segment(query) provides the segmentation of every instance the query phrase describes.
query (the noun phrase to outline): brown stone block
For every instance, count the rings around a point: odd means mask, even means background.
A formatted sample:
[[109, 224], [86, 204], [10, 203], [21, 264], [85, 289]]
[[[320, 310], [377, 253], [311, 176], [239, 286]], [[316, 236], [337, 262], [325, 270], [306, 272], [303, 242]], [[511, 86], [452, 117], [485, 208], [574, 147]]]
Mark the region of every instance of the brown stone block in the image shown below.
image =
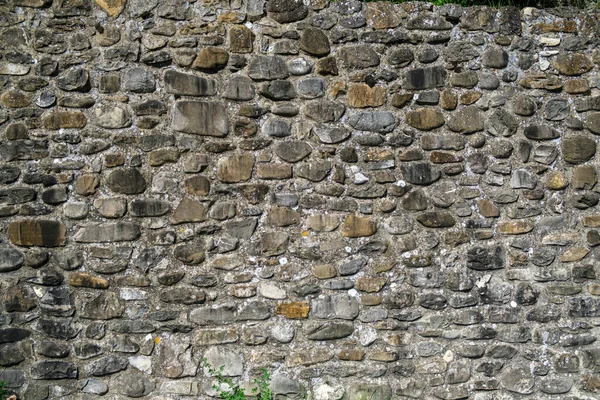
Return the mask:
[[310, 305], [306, 302], [289, 302], [278, 304], [276, 308], [276, 314], [285, 316], [290, 319], [302, 319], [307, 318], [310, 310]]
[[10, 223], [8, 227], [8, 233], [11, 243], [20, 246], [34, 246], [51, 247], [64, 246], [66, 239], [66, 228], [60, 221], [44, 220], [23, 220]]

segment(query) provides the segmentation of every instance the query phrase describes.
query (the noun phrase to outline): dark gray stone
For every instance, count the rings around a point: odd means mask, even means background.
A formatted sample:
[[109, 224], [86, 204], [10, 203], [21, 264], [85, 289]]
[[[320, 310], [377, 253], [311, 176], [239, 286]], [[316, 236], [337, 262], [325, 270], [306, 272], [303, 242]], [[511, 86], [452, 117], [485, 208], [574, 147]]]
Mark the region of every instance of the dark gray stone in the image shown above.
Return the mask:
[[407, 71], [405, 77], [406, 81], [405, 88], [411, 90], [417, 90], [430, 89], [444, 85], [446, 76], [447, 74], [445, 68], [438, 66], [434, 66], [434, 67], [418, 68]]

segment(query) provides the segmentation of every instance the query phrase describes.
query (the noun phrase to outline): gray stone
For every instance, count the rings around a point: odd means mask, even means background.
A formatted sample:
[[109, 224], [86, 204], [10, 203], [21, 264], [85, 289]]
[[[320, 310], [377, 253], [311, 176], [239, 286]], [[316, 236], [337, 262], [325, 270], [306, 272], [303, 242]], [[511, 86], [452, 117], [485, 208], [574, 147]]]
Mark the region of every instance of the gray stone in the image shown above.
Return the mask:
[[110, 292], [105, 292], [96, 297], [92, 300], [81, 305], [80, 317], [90, 319], [106, 320], [120, 317], [124, 313], [124, 308], [117, 294]]
[[558, 121], [563, 120], [569, 116], [570, 111], [570, 107], [568, 102], [566, 99], [557, 98], [551, 99], [545, 104], [543, 112], [544, 118], [548, 120], [554, 121]]
[[327, 36], [322, 30], [314, 28], [308, 28], [303, 30], [300, 39], [299, 45], [301, 50], [311, 55], [318, 57], [324, 57], [330, 53], [330, 44], [329, 40]]
[[291, 126], [289, 122], [285, 120], [281, 119], [270, 118], [264, 123], [261, 129], [262, 133], [267, 136], [279, 138], [283, 138], [291, 135]]
[[[248, 76], [254, 80], [264, 80], [285, 79], [290, 75], [285, 61], [280, 56], [267, 56], [259, 55], [253, 57], [250, 62], [248, 68]], [[289, 0], [282, 0], [287, 1]]]
[[229, 124], [227, 110], [223, 103], [192, 101], [180, 101], [175, 104], [172, 120], [172, 128], [176, 131], [206, 136], [225, 137], [229, 132]]
[[432, 164], [425, 162], [417, 162], [413, 163], [402, 163], [400, 167], [404, 178], [408, 182], [413, 184], [422, 185], [429, 185], [438, 180], [441, 175], [440, 171], [435, 168]]
[[547, 125], [540, 125], [535, 124], [527, 126], [524, 130], [524, 135], [529, 139], [541, 141], [544, 140], [552, 140], [560, 137], [560, 133], [555, 129]]
[[336, 318], [350, 320], [354, 319], [358, 316], [359, 310], [359, 305], [356, 298], [348, 295], [343, 294], [341, 295], [326, 296], [316, 299], [311, 306], [311, 315], [316, 318], [329, 319]]
[[414, 59], [414, 53], [409, 48], [405, 47], [400, 47], [402, 48], [393, 49], [389, 54], [387, 59], [388, 63], [396, 67], [401, 68], [405, 67], [411, 64]]
[[406, 82], [404, 88], [411, 90], [417, 90], [430, 89], [444, 85], [446, 76], [447, 74], [445, 68], [438, 66], [433, 66], [435, 67], [418, 68], [407, 71], [405, 76]]
[[310, 340], [333, 340], [343, 338], [351, 335], [354, 331], [354, 326], [352, 323], [344, 322], [321, 322], [311, 321], [305, 325], [306, 329], [305, 330], [306, 337]]
[[253, 99], [255, 95], [255, 89], [251, 79], [243, 75], [233, 75], [228, 81], [227, 86], [223, 94], [224, 98], [232, 100], [244, 101]]
[[138, 238], [141, 234], [140, 229], [138, 225], [130, 222], [115, 222], [117, 223], [99, 224], [91, 224], [81, 227], [74, 236], [74, 241], [84, 243], [105, 242], [111, 242], [132, 241]]
[[301, 141], [285, 141], [277, 144], [275, 148], [275, 154], [283, 160], [291, 163], [295, 163], [309, 156], [312, 151], [311, 146], [307, 142]]
[[102, 396], [108, 393], [108, 385], [102, 381], [98, 379], [93, 378], [89, 378], [82, 381], [81, 386], [81, 391], [84, 393], [97, 395]]
[[338, 50], [338, 57], [344, 67], [352, 69], [360, 69], [378, 66], [380, 62], [380, 58], [379, 56], [372, 47], [364, 45], [355, 45], [353, 46], [345, 46]]
[[304, 19], [308, 14], [308, 9], [301, 0], [272, 0], [267, 2], [267, 6], [266, 8], [268, 16], [281, 24], [298, 21]]
[[520, 368], [513, 368], [505, 372], [501, 378], [500, 382], [505, 389], [512, 392], [525, 395], [533, 393], [534, 387], [535, 382], [533, 377], [529, 368], [522, 367]]
[[284, 100], [290, 100], [296, 98], [296, 91], [293, 85], [290, 81], [284, 80], [274, 80], [262, 83], [259, 88], [259, 93], [265, 97], [269, 99], [277, 101]]
[[519, 123], [515, 117], [507, 111], [501, 108], [494, 111], [489, 117], [486, 121], [486, 131], [495, 136], [502, 136], [507, 137], [511, 136], [515, 134], [519, 125]]
[[491, 68], [495, 68], [500, 69], [504, 68], [508, 65], [509, 57], [508, 53], [504, 49], [494, 46], [492, 46], [487, 48], [482, 57], [482, 62], [484, 66]]
[[22, 267], [25, 261], [24, 255], [19, 251], [13, 248], [4, 246], [0, 248], [0, 273], [4, 272], [8, 272], [17, 270]]
[[345, 106], [342, 104], [337, 102], [325, 100], [306, 103], [303, 109], [304, 114], [309, 118], [313, 119], [314, 121], [322, 123], [331, 122], [336, 122], [341, 118], [345, 111]]
[[[209, 365], [216, 370], [218, 370], [222, 367], [224, 368], [221, 372], [224, 376], [241, 376], [244, 371], [244, 358], [239, 352], [235, 352], [225, 348], [212, 347], [204, 353], [204, 357], [206, 358]], [[208, 374], [208, 370], [206, 368], [204, 372]]]
[[60, 89], [67, 91], [77, 91], [84, 92], [89, 91], [90, 87], [89, 82], [89, 73], [84, 69], [76, 68], [67, 71], [59, 76], [57, 80], [57, 84]]
[[308, 78], [302, 79], [298, 82], [298, 93], [300, 98], [305, 99], [313, 99], [324, 96], [325, 90], [325, 85], [323, 79], [311, 77], [312, 78]]
[[372, 111], [368, 112], [357, 112], [350, 115], [347, 123], [357, 130], [364, 131], [382, 133], [388, 133], [393, 131], [396, 125], [395, 117], [391, 112], [385, 111]]
[[[175, 70], [167, 70], [164, 75], [165, 88], [168, 93], [187, 96], [214, 96], [217, 92], [217, 84], [215, 80], [205, 78], [189, 74], [182, 73]], [[229, 98], [224, 93], [223, 97]], [[233, 79], [230, 79], [230, 84]]]
[[147, 70], [142, 68], [133, 68], [126, 71], [122, 76], [122, 81], [121, 85], [123, 90], [130, 91], [136, 93], [151, 93], [155, 91], [156, 87], [154, 74]]
[[475, 106], [468, 106], [458, 111], [453, 113], [451, 118], [447, 122], [447, 126], [451, 131], [467, 134], [483, 131], [484, 127], [484, 114]]
[[576, 135], [562, 139], [562, 148], [561, 148], [564, 160], [572, 164], [580, 164], [586, 162], [594, 156], [596, 152], [596, 141], [584, 135]]
[[344, 141], [350, 137], [351, 133], [346, 129], [342, 127], [332, 127], [326, 124], [317, 124], [312, 128], [311, 132], [315, 134], [319, 139], [322, 143], [329, 144], [335, 144], [340, 143]]
[[65, 379], [77, 379], [78, 375], [78, 368], [74, 364], [61, 361], [42, 361], [36, 363], [31, 366], [31, 375], [33, 379], [42, 380]]

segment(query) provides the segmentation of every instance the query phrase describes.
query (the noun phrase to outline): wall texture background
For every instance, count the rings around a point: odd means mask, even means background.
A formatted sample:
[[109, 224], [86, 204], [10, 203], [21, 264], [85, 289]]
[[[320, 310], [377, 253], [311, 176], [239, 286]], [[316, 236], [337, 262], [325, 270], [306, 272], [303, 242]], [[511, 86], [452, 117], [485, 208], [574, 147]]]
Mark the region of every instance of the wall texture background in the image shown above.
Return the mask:
[[600, 242], [596, 153], [600, 124], [600, 22], [594, 10], [434, 7], [423, 2], [406, 4], [279, 0], [238, 2], [167, 0], [4, 0], [0, 2], [0, 293], [0, 377], [20, 399], [200, 399], [216, 394], [200, 364], [202, 356], [248, 387], [261, 366], [271, 370], [276, 398], [357, 399], [594, 399], [600, 391], [600, 288], [597, 246]]

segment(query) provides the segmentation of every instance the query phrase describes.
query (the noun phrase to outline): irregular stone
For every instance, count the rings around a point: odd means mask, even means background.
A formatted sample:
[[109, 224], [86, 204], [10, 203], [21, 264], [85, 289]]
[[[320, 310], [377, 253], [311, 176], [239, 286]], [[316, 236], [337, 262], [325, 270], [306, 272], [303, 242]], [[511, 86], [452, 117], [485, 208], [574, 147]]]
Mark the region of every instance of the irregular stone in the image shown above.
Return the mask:
[[164, 75], [165, 88], [168, 93], [187, 96], [214, 96], [217, 91], [217, 86], [216, 81], [193, 75], [183, 73], [173, 70], [167, 70]]
[[401, 19], [405, 15], [398, 9], [396, 9], [394, 4], [388, 3], [366, 3], [364, 9], [364, 15], [369, 27], [376, 29], [396, 28], [400, 23]]
[[560, 137], [560, 133], [555, 129], [547, 125], [534, 125], [536, 124], [527, 126], [524, 130], [524, 135], [529, 139], [541, 141], [544, 140], [552, 140]]
[[89, 224], [80, 228], [74, 236], [74, 241], [82, 243], [100, 243], [113, 242], [132, 241], [137, 239], [142, 234], [138, 225], [130, 222], [117, 222], [115, 223], [93, 224]]
[[266, 9], [268, 16], [279, 23], [283, 24], [303, 20], [308, 14], [308, 9], [301, 0], [275, 0], [273, 1], [268, 1]]
[[51, 130], [66, 129], [79, 129], [85, 127], [87, 123], [87, 119], [84, 113], [77, 111], [54, 111], [44, 117], [42, 121], [44, 128]]
[[[242, 376], [244, 369], [244, 360], [241, 354], [225, 348], [211, 347], [204, 355], [209, 365], [216, 370], [218, 370], [222, 367], [221, 373], [225, 376]], [[207, 372], [205, 368], [205, 374]]]
[[417, 129], [428, 131], [428, 130], [432, 130], [444, 125], [445, 121], [443, 116], [441, 112], [435, 108], [420, 108], [415, 110], [407, 112], [406, 115], [406, 122], [411, 126]]
[[386, 93], [385, 88], [378, 86], [372, 88], [365, 84], [354, 84], [349, 86], [348, 91], [348, 105], [355, 108], [376, 107], [383, 105], [385, 103]]
[[[288, 67], [282, 57], [276, 56], [267, 56], [260, 55], [252, 57], [248, 67], [248, 76], [254, 80], [263, 80], [286, 79], [289, 75]], [[286, 1], [295, 1], [293, 0], [283, 0]]]
[[342, 235], [345, 237], [355, 238], [358, 237], [364, 237], [371, 236], [376, 233], [377, 229], [376, 224], [368, 218], [359, 217], [353, 214], [349, 214], [345, 219], [342, 226]]
[[146, 189], [146, 181], [137, 168], [119, 168], [112, 171], [108, 176], [106, 182], [107, 185], [113, 192], [131, 195], [143, 193]]
[[341, 118], [345, 111], [345, 106], [340, 103], [332, 101], [323, 100], [321, 101], [311, 102], [306, 104], [303, 109], [305, 115], [309, 118], [321, 123], [332, 122], [336, 122]]
[[172, 120], [172, 128], [176, 131], [206, 136], [223, 137], [229, 133], [229, 124], [227, 110], [223, 104], [214, 102], [186, 101], [180, 101], [175, 104]]
[[560, 74], [570, 76], [579, 76], [589, 71], [594, 67], [591, 61], [585, 54], [572, 52], [559, 52], [559, 53], [553, 63], [553, 65]]
[[500, 381], [503, 387], [508, 391], [526, 395], [534, 392], [534, 386], [535, 382], [533, 377], [529, 368], [515, 368], [507, 371], [502, 376]]
[[188, 197], [184, 197], [177, 206], [174, 211], [171, 219], [173, 224], [177, 224], [193, 222], [201, 222], [206, 220], [206, 210], [205, 206], [201, 203]]
[[310, 340], [332, 340], [346, 337], [352, 334], [354, 330], [354, 327], [352, 323], [342, 322], [327, 322], [319, 323], [315, 322], [306, 325], [306, 337]]
[[483, 115], [476, 106], [468, 106], [452, 114], [452, 117], [448, 120], [447, 125], [451, 131], [467, 134], [483, 131], [484, 127], [484, 117]]
[[583, 135], [577, 135], [562, 139], [562, 148], [561, 148], [564, 160], [572, 164], [580, 164], [586, 162], [594, 156], [596, 152], [596, 142], [592, 139]]
[[131, 116], [128, 110], [124, 106], [116, 104], [112, 105], [108, 104], [103, 104], [95, 109], [95, 124], [100, 127], [110, 129], [116, 129], [125, 128], [131, 126], [132, 122]]
[[217, 47], [205, 47], [200, 49], [197, 56], [192, 65], [193, 68], [209, 71], [214, 71], [219, 70], [225, 67], [229, 60], [229, 53], [224, 49]]
[[433, 228], [442, 228], [451, 227], [455, 225], [456, 221], [450, 213], [444, 212], [427, 212], [417, 215], [416, 219], [420, 224], [426, 227]]
[[235, 183], [249, 180], [251, 178], [254, 165], [254, 155], [247, 153], [241, 153], [239, 154], [233, 155], [220, 159], [217, 164], [217, 176], [220, 181], [228, 183]]
[[43, 361], [35, 363], [31, 367], [31, 374], [33, 379], [42, 380], [67, 379], [77, 379], [78, 374], [78, 370], [77, 366], [71, 363], [60, 361]]
[[446, 76], [447, 74], [445, 68], [438, 66], [433, 67], [418, 68], [407, 71], [405, 75], [405, 89], [414, 90], [420, 90], [431, 89], [442, 86], [444, 85]]
[[222, 96], [227, 99], [234, 100], [244, 101], [253, 99], [255, 95], [255, 89], [251, 79], [243, 75], [233, 75], [228, 81], [227, 86]]
[[491, 68], [503, 69], [508, 65], [509, 57], [508, 53], [500, 47], [493, 46], [487, 48], [482, 57], [482, 62], [484, 66]]
[[351, 69], [360, 69], [379, 66], [380, 58], [379, 56], [372, 47], [364, 45], [356, 45], [354, 46], [345, 46], [338, 50], [338, 57], [344, 67]]
[[404, 178], [407, 182], [418, 185], [429, 185], [436, 181], [440, 178], [441, 174], [438, 170], [429, 163], [425, 162], [415, 162], [413, 163], [402, 163], [400, 167]]
[[[396, 123], [393, 113], [386, 111], [372, 111], [368, 112], [358, 112], [350, 115], [347, 121], [355, 130], [382, 133], [388, 133], [393, 131], [396, 125]], [[318, 121], [322, 123], [327, 121]]]
[[[61, 222], [52, 220], [21, 220], [11, 222], [8, 227], [8, 232], [9, 240], [15, 245], [28, 247], [32, 246], [53, 247], [64, 246], [66, 241], [66, 228]], [[5, 251], [4, 255], [6, 261], [11, 260], [15, 261], [16, 253]]]
[[330, 44], [329, 40], [327, 36], [322, 30], [314, 28], [307, 28], [302, 31], [299, 44], [300, 50], [305, 52], [316, 57], [324, 57], [330, 53]]
[[234, 25], [229, 28], [228, 37], [229, 35], [230, 51], [233, 53], [252, 53], [253, 49], [253, 44], [255, 36], [253, 32], [250, 29], [243, 25]]
[[294, 163], [300, 161], [308, 156], [312, 152], [312, 148], [307, 142], [301, 141], [287, 141], [278, 143], [275, 148], [275, 153], [278, 157], [287, 162]]

